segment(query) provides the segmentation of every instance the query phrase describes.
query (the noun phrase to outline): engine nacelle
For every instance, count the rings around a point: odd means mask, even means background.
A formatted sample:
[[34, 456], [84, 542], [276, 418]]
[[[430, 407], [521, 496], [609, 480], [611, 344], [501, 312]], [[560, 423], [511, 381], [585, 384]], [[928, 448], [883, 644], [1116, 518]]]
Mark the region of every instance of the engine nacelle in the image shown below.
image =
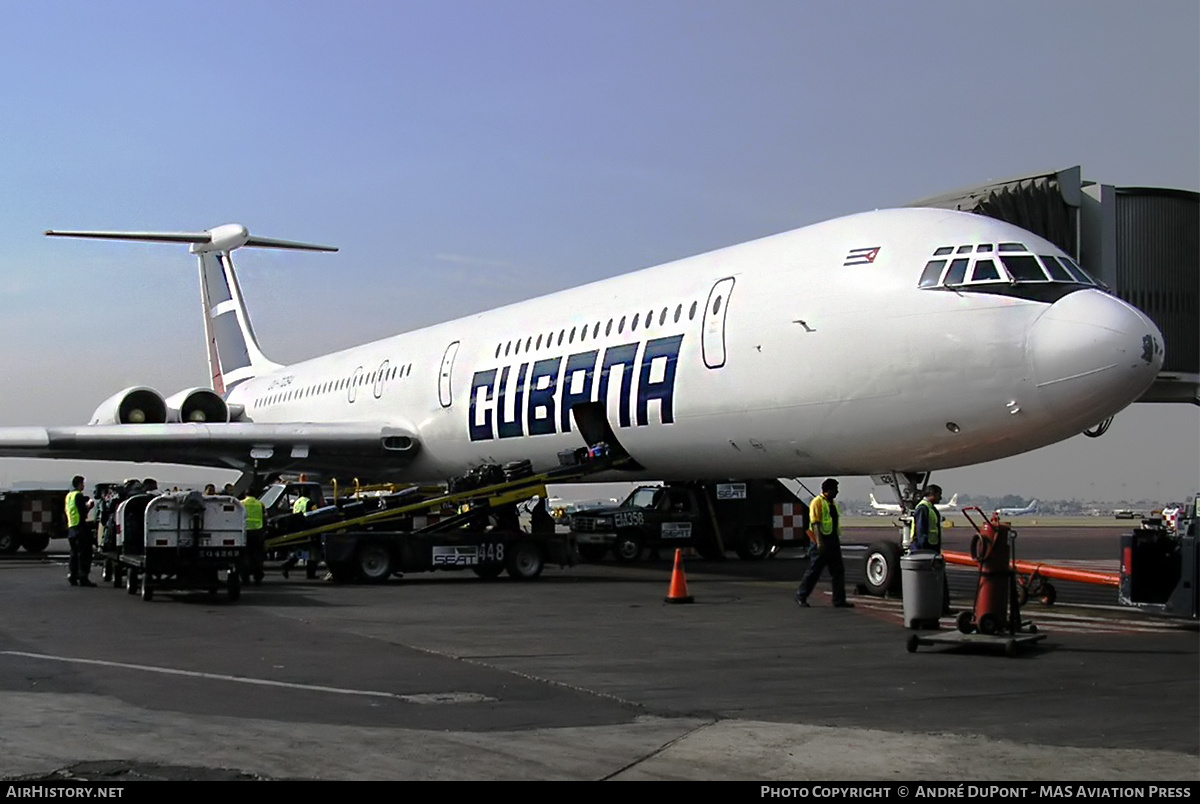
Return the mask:
[[168, 420], [172, 422], [219, 423], [229, 422], [230, 412], [225, 400], [211, 389], [198, 387], [183, 390], [173, 395], [165, 400]]
[[140, 386], [125, 389], [117, 393], [99, 405], [93, 414], [90, 424], [95, 425], [120, 424], [159, 424], [167, 422], [167, 403], [154, 388]]

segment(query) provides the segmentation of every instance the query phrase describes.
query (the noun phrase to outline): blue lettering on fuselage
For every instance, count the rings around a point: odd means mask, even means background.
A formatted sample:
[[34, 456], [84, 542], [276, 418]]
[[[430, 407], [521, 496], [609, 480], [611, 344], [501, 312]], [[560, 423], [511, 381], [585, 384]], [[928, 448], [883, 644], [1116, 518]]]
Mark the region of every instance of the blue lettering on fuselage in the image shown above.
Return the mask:
[[657, 402], [659, 423], [674, 423], [674, 394], [677, 362], [683, 334], [637, 342], [573, 354], [565, 358], [557, 357], [474, 372], [470, 393], [468, 430], [470, 439], [476, 441], [571, 431], [571, 409], [576, 404], [595, 401], [608, 402], [611, 393], [617, 393], [619, 427], [640, 426], [650, 425], [651, 402]]

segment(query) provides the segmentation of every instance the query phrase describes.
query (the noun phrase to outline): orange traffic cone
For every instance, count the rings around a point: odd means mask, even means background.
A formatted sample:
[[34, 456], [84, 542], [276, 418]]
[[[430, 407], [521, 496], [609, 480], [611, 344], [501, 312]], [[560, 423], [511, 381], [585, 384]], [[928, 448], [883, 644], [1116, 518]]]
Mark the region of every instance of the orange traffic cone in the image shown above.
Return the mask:
[[667, 603], [694, 603], [694, 598], [688, 593], [686, 577], [683, 569], [682, 548], [677, 548], [675, 553], [674, 566], [668, 596], [663, 600]]

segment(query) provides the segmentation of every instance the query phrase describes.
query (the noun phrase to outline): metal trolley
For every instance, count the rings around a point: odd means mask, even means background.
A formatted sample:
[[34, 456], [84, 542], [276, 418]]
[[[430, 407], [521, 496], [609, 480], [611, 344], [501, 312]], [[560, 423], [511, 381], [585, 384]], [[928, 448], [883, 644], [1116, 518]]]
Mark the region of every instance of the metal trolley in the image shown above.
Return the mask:
[[121, 503], [117, 513], [118, 530], [114, 552], [104, 556], [117, 564], [114, 580], [118, 583], [123, 574], [129, 594], [140, 593], [144, 601], [151, 600], [155, 591], [207, 591], [214, 596], [223, 586], [231, 602], [239, 599], [242, 587], [238, 571], [246, 546], [246, 516], [242, 504], [232, 496], [207, 496], [194, 492], [157, 495], [136, 495]]

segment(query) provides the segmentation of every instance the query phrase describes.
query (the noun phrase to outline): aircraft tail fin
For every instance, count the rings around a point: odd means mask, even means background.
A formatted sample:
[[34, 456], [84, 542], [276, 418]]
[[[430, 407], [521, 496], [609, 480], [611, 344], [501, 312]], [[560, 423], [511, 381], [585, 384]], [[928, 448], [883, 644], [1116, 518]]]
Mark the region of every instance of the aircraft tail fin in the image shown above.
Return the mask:
[[242, 246], [320, 251], [338, 251], [335, 247], [253, 236], [241, 224], [226, 224], [201, 232], [149, 232], [47, 231], [46, 236], [73, 237], [190, 244], [190, 251], [198, 257], [206, 342], [212, 388], [223, 396], [236, 385], [255, 376], [278, 369], [279, 365], [266, 358], [259, 347], [244, 301], [231, 256], [233, 251]]

